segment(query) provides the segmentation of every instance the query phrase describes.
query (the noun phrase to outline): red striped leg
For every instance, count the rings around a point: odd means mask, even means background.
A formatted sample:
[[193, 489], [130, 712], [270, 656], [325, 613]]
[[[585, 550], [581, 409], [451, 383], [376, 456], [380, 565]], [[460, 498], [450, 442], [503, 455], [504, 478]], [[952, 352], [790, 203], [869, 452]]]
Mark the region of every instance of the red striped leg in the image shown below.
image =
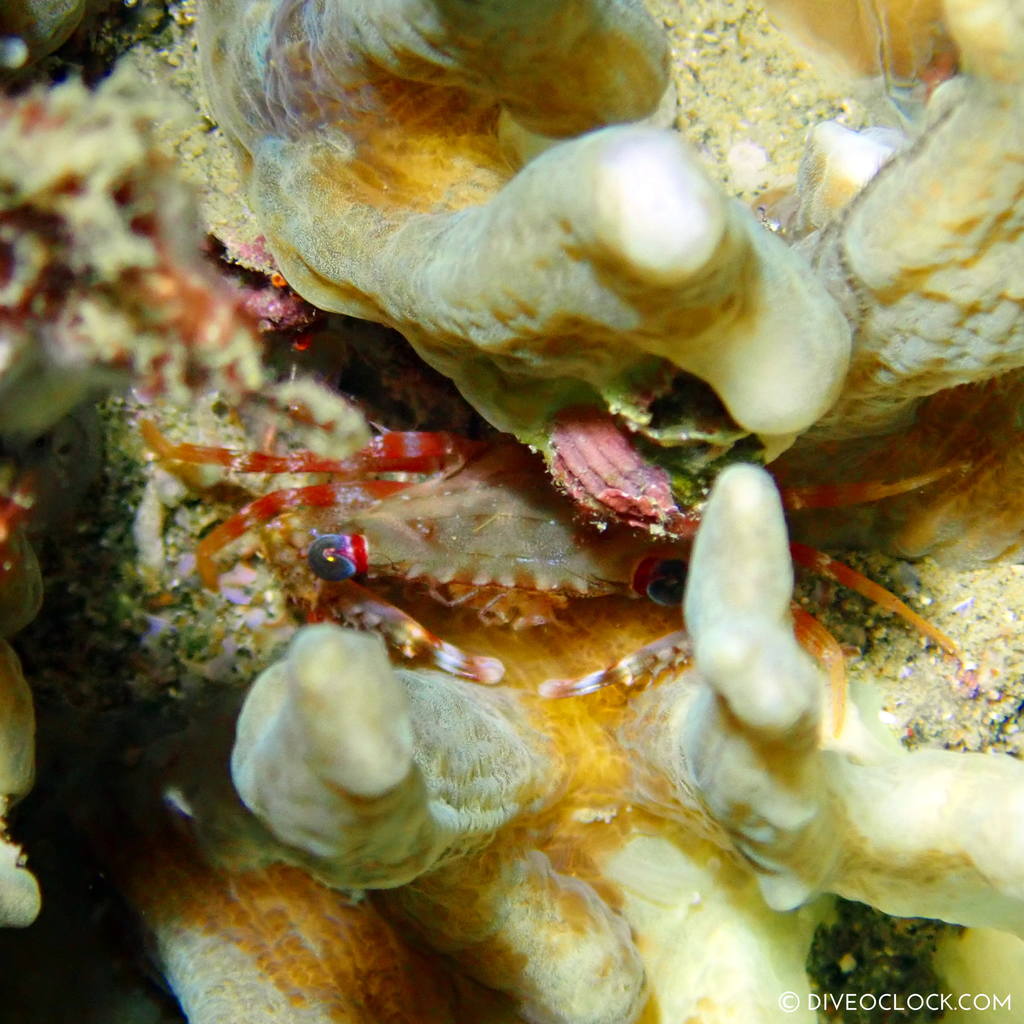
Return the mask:
[[8, 544], [15, 530], [28, 516], [35, 503], [35, 490], [31, 474], [26, 473], [20, 476], [6, 495], [0, 495], [0, 574], [6, 570], [3, 559]]
[[843, 563], [833, 560], [825, 553], [803, 544], [791, 541], [790, 548], [794, 562], [859, 593], [881, 607], [896, 614], [952, 655], [962, 660], [962, 652], [952, 640], [889, 591]]
[[837, 640], [825, 626], [804, 609], [793, 603], [791, 609], [796, 639], [805, 651], [825, 666], [829, 681], [829, 702], [833, 736], [838, 736], [844, 724], [847, 692], [847, 684], [843, 652]]
[[237, 472], [277, 473], [282, 472], [326, 472], [352, 476], [369, 473], [390, 472], [433, 472], [464, 459], [481, 447], [480, 443], [439, 432], [392, 431], [375, 436], [364, 448], [346, 459], [329, 459], [307, 450], [278, 455], [255, 452], [242, 452], [222, 447], [170, 442], [149, 419], [140, 422], [140, 430], [147, 446], [162, 459], [200, 465], [218, 465]]
[[411, 485], [403, 482], [370, 480], [361, 482], [328, 483], [278, 490], [265, 495], [249, 503], [206, 535], [196, 548], [197, 569], [204, 585], [212, 589], [216, 589], [217, 571], [212, 557], [217, 551], [255, 526], [268, 522], [284, 511], [301, 507], [324, 507], [335, 506], [344, 511], [365, 507]]
[[926, 486], [952, 473], [967, 468], [965, 463], [957, 463], [889, 483], [875, 481], [844, 484], [827, 484], [802, 487], [779, 487], [784, 508], [791, 510], [814, 508], [833, 508], [875, 501], [909, 492]]
[[425, 658], [443, 671], [486, 685], [498, 684], [504, 676], [504, 667], [500, 660], [492, 657], [472, 655], [432, 634], [409, 615], [353, 581], [344, 581], [324, 589], [325, 600], [320, 605], [319, 612], [345, 623], [382, 634], [389, 644], [408, 659]]
[[540, 684], [538, 693], [547, 698], [561, 698], [588, 694], [614, 684], [631, 687], [640, 683], [647, 685], [656, 681], [667, 671], [681, 666], [692, 659], [692, 648], [689, 636], [685, 631], [679, 630], [661, 637], [628, 655], [612, 665], [579, 678], [559, 679], [549, 679]]

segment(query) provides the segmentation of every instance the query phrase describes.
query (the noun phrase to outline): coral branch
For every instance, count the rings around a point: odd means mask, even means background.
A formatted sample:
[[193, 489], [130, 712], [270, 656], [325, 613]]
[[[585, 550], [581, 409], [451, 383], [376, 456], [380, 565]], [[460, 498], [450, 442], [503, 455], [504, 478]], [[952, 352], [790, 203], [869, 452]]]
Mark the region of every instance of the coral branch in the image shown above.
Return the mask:
[[642, 696], [624, 737], [654, 771], [665, 774], [684, 806], [703, 805], [726, 831], [739, 852], [755, 867], [765, 899], [778, 910], [793, 907], [819, 891], [833, 891], [898, 915], [934, 917], [961, 924], [998, 927], [1024, 935], [1024, 842], [1017, 824], [1024, 813], [1024, 766], [1010, 757], [931, 751], [896, 756], [869, 736], [850, 711], [842, 736], [834, 742], [824, 727], [820, 675], [794, 641], [785, 610], [792, 584], [781, 506], [766, 473], [738, 465], [721, 474], [694, 547], [685, 606], [695, 652], [696, 672]]

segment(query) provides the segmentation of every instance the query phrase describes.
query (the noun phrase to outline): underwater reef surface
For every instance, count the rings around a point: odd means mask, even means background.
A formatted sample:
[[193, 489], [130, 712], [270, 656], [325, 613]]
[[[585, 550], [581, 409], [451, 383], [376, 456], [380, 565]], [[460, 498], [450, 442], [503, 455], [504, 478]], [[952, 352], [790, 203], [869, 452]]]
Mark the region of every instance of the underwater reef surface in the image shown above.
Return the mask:
[[[289, 246], [301, 214], [268, 219], [270, 185], [302, 195], [281, 169], [253, 194], [233, 161], [243, 146], [223, 95], [239, 82], [223, 70], [200, 82], [195, 3], [71, 9], [24, 66], [12, 69], [3, 103], [0, 230], [3, 631], [3, 917], [2, 950], [0, 1020], [151, 1021], [814, 1021], [811, 992], [1010, 992], [1020, 971], [1022, 845], [1019, 835], [1024, 569], [1014, 561], [1021, 521], [1013, 491], [1018, 378], [987, 369], [915, 409], [916, 424], [876, 444], [875, 371], [861, 364], [869, 412], [851, 438], [819, 423], [775, 464], [784, 485], [888, 479], [954, 467], [927, 490], [857, 509], [803, 511], [790, 521], [814, 544], [858, 546], [837, 556], [899, 596], [960, 648], [959, 662], [892, 615], [826, 579], [798, 573], [795, 597], [842, 645], [851, 694], [845, 732], [821, 697], [822, 676], [791, 638], [789, 560], [776, 492], [761, 471], [732, 467], [722, 479], [690, 563], [686, 640], [634, 665], [630, 653], [680, 626], [680, 611], [623, 597], [634, 553], [680, 529], [669, 486], [704, 501], [723, 464], [774, 457], [836, 397], [826, 380], [793, 425], [770, 407], [797, 379], [801, 354], [755, 409], [723, 378], [707, 375], [728, 408], [708, 400], [700, 359], [665, 374], [662, 322], [629, 327], [648, 346], [626, 380], [618, 379], [618, 308], [601, 323], [609, 341], [582, 361], [568, 346], [525, 347], [539, 374], [499, 360], [458, 370], [470, 332], [446, 322], [439, 356], [423, 308], [403, 294], [368, 305], [344, 276], [309, 287]], [[650, 69], [619, 96], [605, 83], [617, 121], [636, 121], [674, 89], [675, 124], [699, 163], [697, 192], [731, 197], [724, 236], [756, 266], [779, 267], [796, 250], [839, 261], [826, 244], [858, 180], [792, 210], [807, 129], [826, 120], [854, 130], [885, 121], [944, 152], [942, 110], [923, 123], [921, 86], [951, 75], [948, 25], [889, 69], [900, 113], [871, 85], [821, 77], [751, 3], [652, 3], [620, 6]], [[486, 418], [538, 446], [567, 495], [614, 525], [598, 535], [532, 462], [508, 455], [513, 480], [480, 470], [474, 448], [406, 459], [427, 477], [405, 493], [382, 462], [362, 466], [368, 490], [315, 492], [376, 530], [396, 566], [372, 584], [414, 621], [311, 573], [302, 552], [331, 522], [283, 497], [243, 523], [230, 548], [196, 547], [240, 507], [277, 488], [324, 487], [329, 478], [299, 458], [271, 479], [231, 460], [185, 459], [175, 443], [351, 458], [380, 427], [448, 432], [487, 445]], [[508, 564], [523, 562], [541, 580], [530, 512], [515, 499], [548, 508], [556, 534], [606, 566], [604, 592], [568, 585], [530, 597]], [[1019, 323], [1020, 278], [1006, 270], [1022, 199], [1010, 195], [970, 253], [1002, 274]], [[798, 264], [760, 290], [724, 290], [799, 320], [813, 285]], [[835, 301], [866, 336], [902, 329], [883, 285]], [[979, 109], [1001, 111], [1020, 90], [995, 50], [973, 68]], [[490, 145], [470, 189], [454, 171], [440, 205], [469, 206], [512, 178]], [[295, 4], [249, 4], [225, 32], [274, 13], [285, 57], [305, 67]], [[543, 680], [581, 677], [623, 658], [615, 687], [555, 702], [535, 696]], [[264, 126], [289, 110], [288, 145], [303, 146], [304, 117], [322, 117], [314, 88], [259, 111]], [[686, 431], [678, 412], [691, 396], [713, 410], [695, 433], [697, 462], [658, 461]], [[557, 170], [551, 158], [533, 222], [528, 197], [508, 215], [538, 252]], [[621, 448], [603, 418], [574, 412], [597, 393], [654, 446]], [[467, 521], [473, 537], [436, 535], [426, 571], [409, 562], [407, 533]], [[922, 158], [919, 205], [879, 208], [913, 228], [934, 203], [936, 165]], [[529, 88], [506, 106], [535, 135], [576, 135], [578, 123], [538, 124]], [[383, 623], [392, 648], [329, 622], [328, 598], [360, 624]], [[509, 527], [446, 494], [462, 486], [509, 515]], [[982, 296], [979, 315], [1000, 339], [1020, 330]], [[620, 481], [593, 463], [594, 438], [627, 463]], [[402, 328], [434, 368], [424, 365], [393, 330], [339, 314], [360, 313]], [[873, 170], [907, 145], [884, 136]], [[496, 658], [505, 666], [505, 686], [481, 686]], [[515, 593], [478, 596], [502, 572]], [[481, 579], [446, 578], [447, 564], [472, 568]], [[401, 188], [382, 203], [394, 228]], [[797, 1013], [779, 1014], [784, 992], [799, 996]], [[387, 233], [370, 217], [360, 243]], [[998, 20], [1013, 4], [976, 4]], [[548, 263], [542, 280], [574, 288]], [[954, 923], [893, 919], [871, 908]], [[512, 281], [493, 250], [498, 286]], [[398, 510], [420, 500], [426, 520]], [[522, 159], [532, 143], [508, 132]], [[544, 392], [545, 375], [572, 383]]]

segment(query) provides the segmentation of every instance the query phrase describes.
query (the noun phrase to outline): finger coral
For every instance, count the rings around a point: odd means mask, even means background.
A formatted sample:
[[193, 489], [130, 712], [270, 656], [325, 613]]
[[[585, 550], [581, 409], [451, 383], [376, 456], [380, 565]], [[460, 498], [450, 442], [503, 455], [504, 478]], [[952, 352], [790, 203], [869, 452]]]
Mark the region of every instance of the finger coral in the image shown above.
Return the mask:
[[37, 881], [24, 865], [24, 857], [19, 846], [6, 836], [6, 818], [9, 808], [31, 788], [35, 773], [34, 755], [35, 723], [31, 694], [23, 677], [18, 658], [6, 640], [0, 639], [0, 927], [23, 927], [31, 923], [39, 913], [41, 898]]
[[[608, 31], [609, 79], [634, 89], [635, 106], [628, 115], [616, 95], [603, 108], [587, 109], [587, 88], [571, 93], [576, 117], [563, 117], [564, 92], [542, 85], [579, 51], [548, 59], [548, 47], [565, 43], [530, 6], [480, 9], [476, 48], [465, 56], [460, 5], [436, 4], [396, 22], [376, 15], [357, 30], [358, 9], [337, 5], [205, 5], [201, 22], [207, 77], [219, 121], [239, 149], [250, 198], [284, 273], [297, 289], [321, 307], [373, 318], [395, 326], [496, 425], [547, 449], [551, 419], [568, 406], [607, 406], [638, 431], [669, 437], [683, 427], [670, 416], [655, 424], [651, 406], [660, 397], [667, 409], [680, 373], [708, 380], [741, 428], [767, 437], [787, 438], [816, 421], [834, 400], [848, 360], [849, 333], [836, 307], [804, 267], [744, 209], [719, 195], [680, 136], [645, 126], [608, 127], [551, 147], [513, 176], [499, 155], [499, 108], [533, 131], [574, 135], [654, 111], [663, 85], [663, 52], [652, 27], [633, 5], [563, 5], [558, 21], [578, 33]], [[528, 65], [546, 71], [531, 94], [520, 97], [514, 70]], [[477, 67], [491, 47], [501, 51], [486, 74]], [[636, 67], [649, 68], [646, 88], [636, 87]], [[439, 158], [420, 168], [426, 153]]]
[[315, 877], [340, 890], [387, 889], [385, 903], [392, 915], [434, 948], [449, 955], [470, 977], [513, 998], [530, 1021], [632, 1021], [643, 999], [643, 972], [627, 926], [586, 884], [558, 873], [515, 823], [543, 811], [557, 793], [559, 772], [551, 742], [534, 729], [522, 695], [477, 687], [436, 673], [392, 670], [379, 639], [324, 624], [299, 631], [285, 660], [265, 672], [251, 689], [239, 719], [231, 757], [231, 773], [238, 795], [267, 831], [255, 831], [238, 818], [236, 805], [202, 780], [202, 766], [179, 768], [161, 782], [206, 838], [207, 854], [237, 869], [276, 860], [304, 867]]
[[[864, 188], [845, 212], [791, 250], [718, 192], [677, 134], [642, 125], [606, 126], [624, 113], [586, 109], [570, 127], [558, 89], [524, 95], [513, 69], [532, 55], [543, 21], [524, 7], [516, 28], [495, 13], [472, 25], [483, 51], [505, 37], [502, 59], [487, 74], [461, 49], [467, 28], [456, 5], [438, 4], [400, 30], [382, 16], [357, 29], [360, 7], [266, 3], [237, 15], [229, 5], [205, 5], [202, 21], [207, 78], [218, 119], [235, 146], [254, 208], [287, 277], [316, 304], [393, 324], [496, 425], [543, 449], [561, 480], [560, 446], [583, 452], [584, 471], [562, 480], [569, 491], [609, 518], [619, 510], [601, 497], [618, 489], [596, 471], [601, 461], [575, 427], [574, 410], [606, 410], [636, 439], [657, 441], [647, 455], [679, 470], [673, 449], [734, 442], [727, 428], [757, 435], [771, 457], [814, 424], [813, 438], [854, 437], [891, 430], [905, 423], [922, 397], [968, 381], [984, 380], [1021, 365], [1020, 154], [1020, 18], [1008, 0], [959, 0], [940, 17], [931, 9], [909, 15], [906, 41], [918, 40], [933, 23], [956, 40], [963, 73], [933, 96], [919, 145], [899, 148], [882, 171], [852, 176]], [[497, 156], [508, 120], [556, 136], [576, 136], [548, 146], [514, 174]], [[636, 50], [653, 53], [642, 18], [623, 6], [614, 59], [633, 69]], [[697, 431], [692, 376], [709, 384], [728, 412], [715, 436]], [[423, 83], [439, 109], [463, 111], [463, 121], [428, 117]], [[657, 91], [634, 86], [639, 105], [631, 117], [653, 110]], [[802, 182], [803, 207], [819, 202], [819, 184]], [[417, 163], [440, 148], [448, 155], [441, 167]], [[821, 225], [829, 216], [804, 210], [806, 222]], [[401, 122], [412, 109], [423, 112], [414, 127]], [[447, 40], [430, 55], [425, 38]]]
[[[909, 745], [1021, 751], [1019, 630], [1013, 601], [969, 618], [971, 581], [958, 578], [926, 613], [982, 664], [955, 665], [818, 586], [798, 598], [822, 608], [844, 649], [861, 648], [844, 723], [829, 715], [826, 676], [797, 643], [787, 522], [764, 460], [785, 484], [850, 483], [829, 493], [898, 493], [901, 477], [933, 483], [850, 519], [855, 540], [974, 561], [1020, 551], [1021, 258], [1021, 14], [1011, 0], [853, 3], [812, 29], [927, 107], [904, 132], [849, 133], [861, 109], [837, 98], [809, 110], [776, 52], [751, 62], [744, 42], [768, 23], [748, 4], [622, 0], [205, 0], [170, 4], [160, 39], [126, 58], [179, 87], [203, 65], [216, 125], [197, 116], [175, 154], [205, 177], [210, 148], [229, 143], [254, 212], [249, 231], [208, 218], [225, 249], [200, 254], [191, 198], [153, 138], [173, 109], [120, 70], [93, 92], [73, 82], [0, 100], [0, 893], [0, 924], [40, 924], [0, 935], [26, 996], [0, 1005], [39, 1020], [37, 970], [74, 972], [54, 950], [67, 873], [82, 878], [84, 935], [109, 929], [133, 979], [158, 972], [179, 1003], [149, 1017], [201, 1024], [778, 1023], [782, 994], [799, 1000], [788, 1020], [811, 1024], [811, 937], [837, 978], [849, 960], [821, 923], [839, 895], [891, 914], [922, 914], [969, 927], [964, 947], [996, 943], [1024, 963], [1023, 768], [1012, 756], [898, 748], [884, 722]], [[779, 85], [772, 100], [815, 128], [786, 218], [741, 207], [714, 183], [708, 154], [767, 155], [765, 184], [786, 172], [761, 128], [802, 135], [759, 95], [730, 94], [706, 117], [716, 71], [694, 55], [710, 50]], [[130, 389], [101, 412], [108, 455], [92, 435], [66, 445], [49, 432], [85, 399]], [[542, 452], [499, 438], [390, 332], [335, 312], [395, 326], [493, 422]], [[205, 482], [190, 489], [138, 453], [143, 418], [168, 434], [145, 442]], [[925, 568], [890, 567], [893, 591], [926, 605]], [[40, 785], [12, 816], [34, 775], [34, 709], [14, 647], [40, 699]], [[102, 457], [95, 504], [59, 518]], [[213, 269], [233, 259], [261, 270], [232, 291]], [[259, 498], [246, 475], [262, 467], [292, 475]], [[84, 1023], [117, 1018], [65, 983]], [[23, 532], [51, 520], [61, 532], [38, 543], [41, 571]], [[356, 550], [351, 564], [381, 595], [328, 572]], [[821, 509], [823, 536], [839, 536], [843, 512]], [[368, 452], [402, 443], [405, 462], [370, 460]], [[238, 185], [210, 170], [207, 201]], [[402, 663], [365, 631], [384, 624]], [[450, 441], [465, 434], [434, 462], [417, 445]], [[885, 686], [884, 711], [871, 714], [865, 691]], [[685, 121], [670, 130], [677, 88]]]
[[646, 745], [637, 733], [631, 738], [639, 750], [659, 750], [657, 769], [673, 780], [683, 803], [699, 802], [728, 833], [756, 872], [766, 900], [776, 909], [790, 909], [820, 891], [833, 891], [898, 915], [932, 917], [963, 924], [1003, 928], [1024, 937], [1024, 851], [1017, 826], [1024, 797], [1024, 767], [1013, 758], [935, 751], [892, 755], [853, 722], [837, 743], [822, 741], [821, 678], [794, 640], [785, 616], [791, 585], [782, 509], [767, 474], [752, 467], [732, 467], [721, 475], [709, 502], [705, 524], [697, 537], [686, 598], [686, 618], [694, 638], [695, 678], [653, 691], [648, 699], [655, 704], [677, 701], [683, 710], [673, 712], [674, 733]]
[[960, 49], [964, 73], [941, 87], [932, 99], [919, 143], [898, 154], [876, 175], [840, 221], [807, 245], [810, 258], [854, 326], [853, 357], [840, 399], [817, 427], [818, 433], [841, 438], [885, 432], [906, 421], [919, 398], [958, 384], [984, 380], [1020, 366], [1024, 355], [1022, 195], [1024, 189], [1024, 119], [1023, 115], [1024, 19], [1010, 0], [957, 0], [946, 5], [946, 16]]
[[[816, 917], [786, 917], [769, 927], [770, 910], [790, 910], [830, 891], [900, 914], [1023, 932], [1023, 855], [1014, 826], [1024, 794], [1024, 768], [1012, 758], [936, 751], [894, 753], [869, 736], [852, 710], [838, 739], [822, 711], [826, 680], [795, 641], [788, 615], [793, 581], [781, 504], [768, 474], [754, 466], [735, 466], [721, 474], [696, 541], [685, 601], [695, 665], [671, 669], [660, 684], [625, 701], [545, 702], [521, 690], [480, 687], [437, 672], [392, 669], [378, 639], [327, 624], [300, 629], [284, 658], [261, 675], [247, 695], [232, 738], [218, 723], [216, 743], [202, 729], [174, 737], [148, 769], [166, 805], [200, 848], [187, 855], [192, 871], [215, 873], [211, 899], [230, 882], [239, 913], [253, 899], [271, 915], [329, 898], [273, 864], [287, 864], [343, 893], [364, 895], [388, 922], [450, 959], [466, 976], [507, 996], [527, 1021], [633, 1021], [646, 1009], [666, 1021], [701, 1007], [703, 1022], [726, 1020], [740, 999], [753, 1021], [772, 1020], [763, 1010], [778, 994], [780, 962], [799, 977]], [[187, 924], [189, 900], [133, 896], [155, 928], [165, 970], [184, 1002], [213, 987], [235, 957], [253, 991], [287, 992], [298, 969], [283, 953], [254, 958], [252, 928], [218, 933], [199, 923], [210, 958], [195, 972], [197, 923]], [[358, 957], [341, 935], [319, 948], [339, 978]], [[527, 640], [517, 670], [529, 677], [550, 670], [551, 652]], [[728, 1010], [717, 1002], [713, 980], [728, 976], [739, 956], [745, 982], [728, 981]], [[134, 784], [135, 816], [152, 824], [154, 810]], [[386, 959], [394, 942], [384, 929], [366, 940]], [[732, 952], [704, 944], [709, 921]], [[698, 909], [685, 910], [686, 886], [699, 886]], [[313, 1001], [321, 1009], [336, 997], [329, 985]], [[574, 765], [583, 742], [590, 745], [585, 764]], [[195, 1022], [220, 1020], [197, 1009]]]
[[38, 561], [26, 534], [23, 521], [31, 504], [31, 497], [26, 487], [14, 485], [11, 494], [0, 500], [0, 927], [22, 927], [31, 923], [39, 912], [41, 900], [38, 884], [26, 867], [21, 849], [8, 835], [7, 813], [32, 787], [35, 775], [35, 718], [31, 693], [23, 675], [19, 658], [7, 639], [35, 617], [42, 601], [42, 583]]

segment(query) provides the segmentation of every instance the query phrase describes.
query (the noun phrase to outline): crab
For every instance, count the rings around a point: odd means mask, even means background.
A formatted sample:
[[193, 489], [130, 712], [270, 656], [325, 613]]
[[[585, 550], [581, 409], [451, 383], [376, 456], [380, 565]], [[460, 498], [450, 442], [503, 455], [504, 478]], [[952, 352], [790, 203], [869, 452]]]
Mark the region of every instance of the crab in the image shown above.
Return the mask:
[[[701, 509], [671, 507], [671, 532], [660, 540], [628, 522], [598, 528], [580, 518], [572, 502], [557, 491], [538, 456], [507, 436], [482, 443], [444, 433], [387, 431], [346, 459], [329, 459], [306, 450], [277, 455], [168, 441], [151, 420], [140, 425], [144, 441], [162, 460], [181, 465], [217, 465], [238, 473], [331, 473], [330, 480], [272, 491], [254, 499], [204, 536], [196, 548], [196, 569], [206, 587], [217, 587], [216, 553], [243, 534], [281, 519], [285, 525], [266, 533], [265, 548], [291, 596], [311, 621], [331, 620], [380, 631], [405, 658], [427, 659], [443, 670], [486, 685], [501, 682], [505, 667], [497, 659], [470, 654], [442, 639], [366, 585], [386, 580], [419, 588], [443, 604], [475, 611], [485, 623], [523, 628], [547, 623], [571, 600], [616, 595], [645, 597], [662, 606], [677, 607], [682, 599], [689, 547], [701, 518]], [[689, 637], [675, 628], [610, 665], [579, 678], [546, 680], [539, 690], [546, 697], [579, 696], [613, 684], [629, 687], [655, 678], [689, 658]], [[795, 562], [857, 591], [905, 620], [949, 654], [959, 658], [959, 649], [948, 637], [886, 589], [816, 549], [795, 542], [789, 547]], [[956, 466], [895, 482], [797, 488], [783, 492], [783, 503], [794, 510], [869, 501], [929, 486], [960, 469]], [[834, 639], [809, 613], [795, 605], [792, 611], [797, 636], [829, 669], [835, 729], [842, 727], [845, 681], [842, 652]]]

